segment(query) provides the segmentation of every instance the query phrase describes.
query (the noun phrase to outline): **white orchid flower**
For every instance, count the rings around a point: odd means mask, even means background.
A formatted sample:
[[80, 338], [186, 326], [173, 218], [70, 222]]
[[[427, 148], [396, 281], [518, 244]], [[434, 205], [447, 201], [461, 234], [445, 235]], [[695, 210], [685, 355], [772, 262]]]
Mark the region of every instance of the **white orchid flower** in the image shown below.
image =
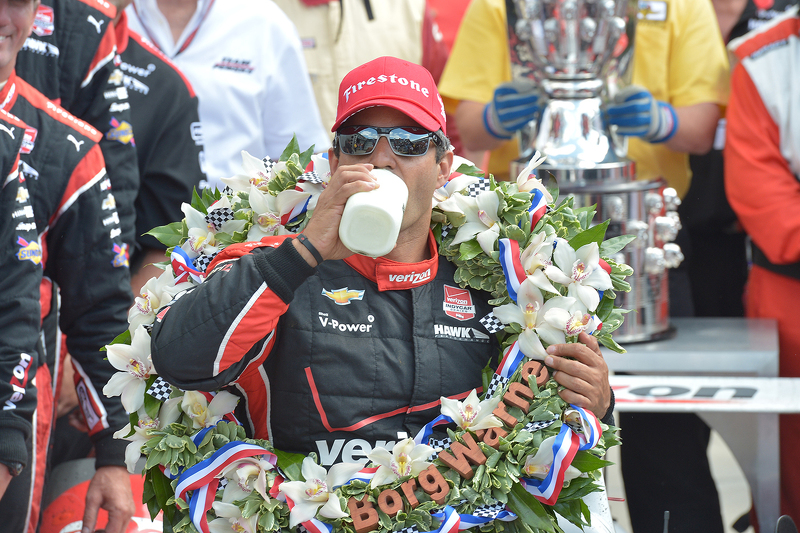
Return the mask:
[[552, 309], [547, 318], [548, 323], [557, 328], [562, 328], [568, 337], [576, 337], [583, 331], [591, 334], [603, 325], [597, 316], [586, 312], [582, 303], [577, 300], [570, 298], [575, 303], [568, 308], [562, 308]]
[[212, 533], [257, 533], [257, 527], [259, 516], [256, 512], [248, 518], [244, 518], [242, 514], [242, 510], [237, 506], [227, 502], [220, 501], [216, 501], [212, 503], [213, 510], [218, 518], [208, 522], [209, 531]]
[[250, 188], [249, 199], [250, 205], [253, 212], [253, 224], [249, 230], [247, 236], [247, 241], [260, 241], [261, 238], [268, 236], [274, 236], [280, 225], [280, 214], [277, 205], [277, 198], [268, 193], [263, 193], [254, 185]]
[[480, 402], [474, 388], [463, 402], [443, 397], [441, 397], [441, 413], [448, 416], [462, 429], [474, 431], [496, 427], [502, 427], [502, 422], [492, 413], [502, 399], [500, 395]]
[[[209, 232], [213, 234], [219, 232], [231, 234], [242, 230], [247, 222], [246, 220], [234, 219], [223, 222], [218, 230], [212, 223], [206, 221], [206, 215], [196, 209], [189, 204], [183, 202], [181, 209], [185, 216], [185, 220], [190, 234], [192, 229], [199, 229], [204, 234]], [[216, 210], [225, 208], [232, 209], [228, 196], [222, 196], [219, 200], [210, 206], [208, 210], [209, 214]]]
[[294, 190], [286, 190], [279, 193], [277, 197], [277, 206], [281, 216], [291, 213], [296, 206], [307, 203], [306, 209], [309, 213], [313, 211], [316, 205], [319, 196], [325, 188], [327, 184], [321, 183], [302, 182], [297, 184]]
[[188, 415], [196, 429], [213, 426], [226, 415], [234, 410], [238, 402], [238, 397], [226, 391], [219, 391], [209, 403], [203, 394], [195, 391], [186, 391], [181, 404], [181, 410]]
[[383, 447], [375, 447], [372, 452], [366, 455], [371, 461], [379, 466], [372, 479], [370, 485], [376, 487], [392, 482], [400, 478], [410, 476], [416, 476], [432, 464], [426, 460], [436, 451], [431, 447], [424, 444], [416, 444], [412, 438], [407, 438], [395, 444], [391, 453]]
[[221, 181], [235, 192], [249, 192], [252, 185], [262, 192], [267, 192], [268, 182], [280, 171], [286, 168], [286, 162], [276, 162], [272, 169], [268, 170], [263, 160], [255, 157], [243, 150], [241, 153], [242, 157], [242, 173], [229, 178], [222, 178]]
[[[522, 472], [527, 476], [543, 479], [547, 476], [551, 469], [554, 460], [553, 445], [557, 436], [552, 436], [543, 440], [535, 455], [529, 455], [526, 459]], [[564, 482], [578, 477], [582, 474], [578, 469], [570, 465], [565, 472]]]
[[290, 527], [294, 527], [299, 524], [315, 517], [318, 511], [322, 517], [333, 519], [342, 518], [349, 515], [342, 510], [339, 498], [334, 492], [335, 488], [347, 482], [364, 465], [353, 463], [340, 463], [333, 465], [328, 472], [321, 466], [316, 464], [309, 456], [303, 459], [301, 471], [305, 481], [292, 481], [282, 483], [279, 488], [293, 501], [294, 505], [290, 513]]
[[443, 211], [462, 213], [461, 209], [456, 203], [453, 195], [458, 194], [474, 183], [480, 182], [482, 178], [457, 173], [456, 170], [463, 164], [474, 165], [471, 161], [459, 156], [454, 156], [451, 174], [447, 183], [434, 191], [432, 207], [438, 207]]
[[494, 250], [494, 246], [499, 236], [500, 229], [498, 212], [500, 203], [496, 191], [484, 191], [474, 198], [462, 195], [454, 195], [457, 204], [466, 217], [466, 222], [458, 228], [457, 234], [452, 243], [453, 245], [462, 243], [475, 238], [487, 255], [491, 255]]
[[600, 299], [598, 292], [612, 288], [612, 283], [609, 275], [600, 265], [599, 247], [596, 241], [580, 247], [577, 251], [572, 248], [565, 239], [557, 238], [553, 259], [555, 264], [544, 268], [545, 275], [551, 280], [567, 287], [569, 296], [574, 297], [581, 301], [588, 311], [594, 311], [598, 306]]
[[167, 269], [160, 276], [151, 278], [141, 289], [140, 296], [136, 297], [135, 301], [128, 314], [129, 329], [134, 332], [138, 326], [152, 324], [155, 319], [155, 314], [158, 309], [171, 301], [176, 294], [192, 286], [192, 282], [186, 282], [175, 285], [175, 278], [171, 269]]
[[241, 459], [226, 467], [222, 472], [222, 476], [229, 480], [224, 492], [223, 501], [230, 502], [243, 499], [254, 490], [265, 500], [269, 500], [266, 472], [273, 469], [274, 465], [260, 456], [254, 456]]
[[516, 181], [518, 190], [522, 192], [530, 192], [536, 189], [541, 191], [548, 204], [553, 203], [553, 197], [538, 178], [534, 175], [534, 169], [541, 165], [546, 160], [546, 156], [537, 151], [533, 156], [526, 167], [519, 174]]
[[132, 413], [138, 410], [143, 405], [147, 379], [153, 371], [150, 346], [150, 336], [143, 326], [139, 326], [133, 331], [131, 345], [115, 344], [106, 346], [108, 360], [119, 372], [115, 373], [104, 386], [103, 392], [107, 397], [121, 396], [121, 402], [127, 413]]
[[312, 170], [327, 184], [331, 177], [330, 164], [329, 160], [324, 153], [320, 153], [311, 155]]
[[141, 407], [138, 411], [139, 420], [137, 426], [133, 427], [134, 434], [127, 436], [131, 431], [131, 424], [129, 423], [122, 429], [114, 433], [114, 438], [118, 439], [122, 439], [130, 441], [126, 448], [125, 455], [125, 462], [128, 470], [131, 474], [135, 473], [137, 463], [141, 457], [142, 452], [141, 448], [144, 443], [151, 438], [147, 431], [151, 429], [161, 429], [178, 420], [180, 413], [178, 406], [181, 398], [172, 398], [165, 401], [161, 407], [157, 419], [151, 419]]
[[523, 329], [518, 339], [520, 349], [527, 357], [538, 360], [543, 360], [547, 355], [542, 340], [548, 344], [560, 344], [566, 342], [565, 332], [566, 322], [561, 322], [551, 315], [559, 309], [565, 309], [575, 304], [574, 298], [556, 297], [552, 298], [545, 302], [540, 290], [530, 278], [526, 278], [521, 284], [517, 294], [517, 304], [509, 303], [493, 309], [494, 317], [506, 324], [516, 323], [521, 325]]
[[520, 259], [523, 268], [537, 287], [550, 293], [559, 294], [559, 292], [546, 277], [543, 269], [552, 264], [553, 245], [555, 237], [544, 232], [540, 232], [532, 237], [529, 244], [522, 253]]

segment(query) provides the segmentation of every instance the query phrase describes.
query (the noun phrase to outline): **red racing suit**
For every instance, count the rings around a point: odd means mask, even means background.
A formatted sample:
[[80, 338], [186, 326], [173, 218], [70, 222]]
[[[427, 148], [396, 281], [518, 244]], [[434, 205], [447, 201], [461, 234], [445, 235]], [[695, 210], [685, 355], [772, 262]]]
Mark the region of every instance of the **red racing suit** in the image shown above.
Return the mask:
[[[725, 152], [725, 187], [730, 203], [753, 243], [753, 266], [748, 279], [745, 306], [747, 316], [773, 318], [778, 322], [780, 354], [780, 376], [800, 378], [800, 331], [793, 319], [800, 296], [800, 125], [800, 24], [796, 7], [786, 15], [732, 42], [729, 46], [739, 61], [733, 71], [730, 103], [727, 112], [727, 134]], [[781, 415], [781, 513], [800, 517], [800, 459], [796, 452], [796, 443], [800, 433], [800, 415]]]
[[[67, 346], [75, 364], [78, 395], [95, 447], [97, 466], [124, 464], [125, 442], [113, 439], [113, 434], [129, 420], [118, 399], [102, 396], [101, 389], [116, 370], [104, 359], [101, 348], [127, 328], [127, 311], [132, 302], [126, 252], [116, 202], [98, 143], [101, 135], [95, 129], [46, 99], [43, 95], [12, 73], [0, 94], [4, 109], [26, 122], [20, 154], [22, 173], [26, 181], [33, 205], [34, 222], [39, 236], [45, 277], [59, 285], [61, 303], [59, 324], [67, 339]], [[36, 448], [30, 473], [36, 475], [32, 497], [19, 487], [10, 487], [0, 505], [0, 522], [8, 532], [26, 531], [13, 520], [23, 517], [30, 522], [29, 531], [34, 531], [37, 521], [45, 463], [42, 459], [45, 455], [52, 423], [54, 393], [50, 377], [58, 372], [58, 368], [48, 368], [41, 359], [36, 378], [38, 397], [37, 420], [33, 442]], [[42, 314], [47, 315], [54, 302], [42, 293]], [[6, 504], [9, 497], [20, 497], [21, 505]], [[23, 483], [26, 476], [18, 476], [11, 484]]]

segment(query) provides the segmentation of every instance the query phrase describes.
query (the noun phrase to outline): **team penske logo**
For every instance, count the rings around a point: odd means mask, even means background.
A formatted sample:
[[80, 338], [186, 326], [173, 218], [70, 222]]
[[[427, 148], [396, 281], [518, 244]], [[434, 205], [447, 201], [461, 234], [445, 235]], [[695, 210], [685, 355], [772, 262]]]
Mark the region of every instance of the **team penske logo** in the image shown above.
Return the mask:
[[362, 300], [364, 295], [365, 290], [351, 290], [347, 287], [333, 290], [334, 291], [329, 291], [323, 288], [321, 294], [334, 301], [338, 305], [348, 305], [355, 300]]
[[111, 262], [113, 267], [117, 268], [120, 267], [129, 267], [129, 262], [128, 245], [124, 243], [121, 245], [113, 244], [114, 257]]
[[123, 144], [129, 144], [135, 146], [135, 143], [132, 125], [126, 121], [121, 122], [113, 116], [110, 122], [111, 128], [106, 134], [106, 139], [117, 141]]
[[37, 241], [27, 241], [21, 237], [18, 236], [17, 243], [21, 248], [18, 250], [17, 255], [18, 260], [23, 261], [28, 260], [37, 265], [41, 265], [42, 256], [42, 252]]
[[42, 37], [52, 35], [54, 31], [54, 11], [52, 7], [40, 4], [37, 10], [32, 30], [37, 36]]
[[447, 285], [444, 285], [444, 297], [443, 308], [446, 314], [458, 320], [463, 321], [469, 320], [475, 317], [475, 308], [469, 290]]
[[36, 139], [39, 131], [35, 128], [27, 127], [23, 135], [23, 140], [20, 148], [19, 153], [24, 154], [29, 154], [34, 148]]
[[388, 277], [390, 282], [399, 283], [403, 283], [420, 284], [429, 281], [431, 277], [431, 272], [429, 268], [427, 270], [419, 273], [413, 272], [409, 274], [390, 274]]

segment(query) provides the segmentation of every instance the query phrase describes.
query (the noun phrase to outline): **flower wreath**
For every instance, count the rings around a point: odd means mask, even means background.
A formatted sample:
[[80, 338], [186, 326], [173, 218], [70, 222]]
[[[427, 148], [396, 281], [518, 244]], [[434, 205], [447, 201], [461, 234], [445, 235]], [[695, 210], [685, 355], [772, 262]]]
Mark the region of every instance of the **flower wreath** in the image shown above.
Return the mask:
[[[132, 473], [141, 456], [146, 457], [143, 499], [153, 517], [162, 510], [165, 532], [267, 532], [296, 527], [315, 533], [457, 532], [474, 526], [482, 531], [558, 532], [556, 513], [580, 527], [589, 525], [590, 513], [582, 498], [598, 490], [605, 449], [618, 444], [617, 429], [600, 423], [592, 413], [565, 403], [558, 394], [560, 387], [542, 364], [546, 345], [575, 341], [584, 330], [614, 351], [624, 351], [611, 336], [622, 323], [624, 310], [614, 307], [615, 292], [631, 290], [624, 278], [633, 272], [629, 266], [612, 260], [633, 237], [622, 236], [604, 240], [607, 222], [591, 225], [595, 207], [574, 208], [571, 197], [556, 205], [557, 190], [548, 191], [535, 176], [536, 156], [515, 182], [497, 182], [460, 157], [447, 184], [434, 193], [432, 227], [442, 254], [456, 265], [455, 283], [491, 293], [494, 310], [481, 322], [499, 338], [504, 354], [498, 369], [484, 369], [482, 401], [474, 389], [463, 402], [441, 397], [441, 414], [412, 438], [397, 442], [392, 449], [376, 448], [368, 456], [368, 464], [337, 463], [326, 472], [312, 454], [307, 457], [275, 450], [269, 441], [250, 439], [232, 413], [239, 399], [225, 390], [212, 393], [179, 390], [155, 375], [150, 356], [150, 331], [159, 308], [202, 281], [213, 256], [229, 244], [302, 231], [331, 175], [326, 157], [301, 151], [294, 138], [277, 162], [242, 153], [244, 173], [225, 180], [224, 192], [205, 190], [182, 207], [185, 219], [148, 232], [168, 247], [163, 274], [147, 282], [129, 313], [129, 329], [106, 347], [108, 360], [118, 370], [102, 391], [109, 396], [120, 395], [131, 422], [114, 436], [128, 440], [126, 463]], [[431, 440], [434, 425], [449, 424], [446, 440]]]

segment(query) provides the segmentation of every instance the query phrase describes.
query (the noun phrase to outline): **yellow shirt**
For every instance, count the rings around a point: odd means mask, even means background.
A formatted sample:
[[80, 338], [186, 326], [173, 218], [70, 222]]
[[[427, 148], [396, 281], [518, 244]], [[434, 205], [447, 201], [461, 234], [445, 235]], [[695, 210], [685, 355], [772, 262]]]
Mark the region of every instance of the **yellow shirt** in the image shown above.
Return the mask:
[[425, 0], [398, 0], [371, 2], [373, 19], [369, 19], [362, 0], [342, 0], [311, 7], [298, 0], [274, 0], [296, 26], [302, 42], [307, 66], [324, 127], [329, 128], [335, 123], [339, 83], [346, 74], [355, 67], [381, 56], [393, 56], [419, 65], [422, 61], [422, 33], [425, 10]]
[[[727, 104], [728, 67], [725, 49], [710, 2], [701, 0], [665, 0], [649, 4], [666, 4], [665, 20], [638, 20], [637, 24], [633, 70], [633, 83], [647, 88], [657, 100], [665, 101], [676, 107], [705, 103]], [[473, 0], [464, 18], [439, 86], [447, 111], [453, 113], [461, 100], [489, 103], [497, 85], [512, 79], [508, 46], [505, 0]], [[652, 144], [630, 137], [628, 157], [637, 162], [637, 179], [648, 179], [661, 176], [683, 196], [688, 189], [690, 178], [688, 155], [672, 151], [662, 144]], [[499, 177], [507, 177], [510, 163], [518, 154], [517, 140], [512, 140], [492, 152], [488, 170]]]

